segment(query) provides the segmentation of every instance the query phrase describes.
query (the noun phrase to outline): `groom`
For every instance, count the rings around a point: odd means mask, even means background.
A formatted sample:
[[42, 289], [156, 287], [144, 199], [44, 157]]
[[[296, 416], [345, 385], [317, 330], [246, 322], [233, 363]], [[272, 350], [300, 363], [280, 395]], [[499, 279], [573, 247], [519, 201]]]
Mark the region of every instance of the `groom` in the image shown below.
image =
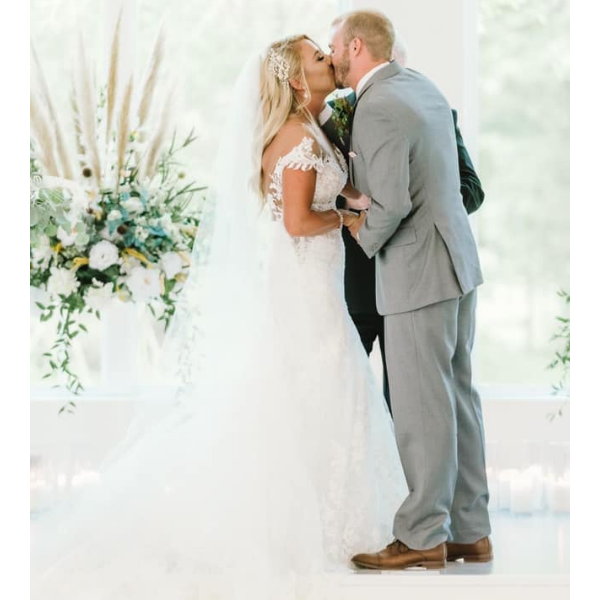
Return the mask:
[[[346, 227], [342, 232], [345, 249], [344, 286], [347, 306], [367, 354], [371, 354], [376, 339], [378, 340], [383, 366], [383, 392], [388, 409], [393, 417], [388, 381], [384, 341], [384, 318], [377, 312], [375, 290], [375, 258], [368, 258]], [[484, 200], [485, 195], [462, 137], [457, 121], [457, 112], [452, 109], [457, 148], [462, 200], [468, 215], [479, 209]], [[352, 111], [356, 100], [356, 93], [352, 89], [339, 100], [329, 100], [319, 115], [319, 123], [329, 140], [341, 149], [348, 163], [349, 139], [348, 123], [344, 123], [340, 133], [334, 111], [338, 102], [348, 112]], [[401, 66], [406, 66], [406, 47], [396, 39], [393, 55]], [[340, 195], [337, 205], [339, 209], [348, 208], [346, 199]]]
[[352, 87], [357, 95], [350, 144], [350, 175], [353, 186], [371, 199], [372, 205], [351, 228], [351, 232], [369, 258], [376, 256], [377, 311], [384, 316], [386, 358], [397, 442], [410, 494], [397, 511], [393, 525], [394, 541], [379, 553], [356, 555], [352, 560], [359, 567], [378, 569], [400, 569], [413, 566], [442, 567], [449, 560], [461, 558], [483, 562], [492, 560], [483, 425], [480, 399], [472, 383], [471, 359], [475, 322], [476, 288], [483, 282], [475, 243], [461, 199], [457, 152], [452, 113], [445, 98], [427, 78], [391, 60], [395, 37], [392, 22], [377, 11], [355, 11], [341, 16], [332, 23], [331, 57], [339, 87]]

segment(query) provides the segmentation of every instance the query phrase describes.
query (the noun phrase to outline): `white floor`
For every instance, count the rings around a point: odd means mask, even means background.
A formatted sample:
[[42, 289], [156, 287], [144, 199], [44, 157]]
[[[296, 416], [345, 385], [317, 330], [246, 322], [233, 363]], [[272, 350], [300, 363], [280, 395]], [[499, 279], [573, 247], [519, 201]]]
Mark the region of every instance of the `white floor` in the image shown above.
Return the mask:
[[[447, 568], [439, 571], [414, 570], [401, 572], [356, 571], [343, 576], [339, 582], [339, 600], [530, 600], [566, 600], [569, 596], [570, 542], [570, 522], [568, 514], [555, 514], [549, 511], [527, 516], [502, 511], [492, 513], [492, 520], [495, 560], [489, 564], [450, 563]], [[130, 403], [118, 398], [91, 399], [78, 406], [76, 417], [56, 419], [57, 411], [64, 402], [59, 399], [40, 400], [32, 403], [31, 455], [35, 481], [41, 479], [51, 487], [32, 488], [32, 544], [36, 535], [36, 511], [53, 499], [57, 473], [80, 474], [73, 478], [73, 486], [87, 482], [106, 452], [122, 435], [128, 426], [131, 410]], [[530, 450], [534, 442], [549, 447], [569, 444], [569, 414], [550, 422], [546, 414], [556, 411], [559, 402], [515, 401], [484, 401], [487, 439], [497, 440], [497, 468], [522, 469], [531, 465]]]
[[570, 516], [547, 513], [519, 517], [503, 511], [492, 514], [492, 539], [494, 546], [495, 558], [493, 562], [484, 564], [449, 563], [445, 569], [437, 571], [413, 570], [400, 572], [358, 571], [341, 581], [341, 600], [400, 600], [407, 598], [418, 600], [440, 599], [449, 600], [457, 599], [514, 600], [522, 599], [566, 600], [569, 596], [569, 556]]
[[[521, 600], [565, 600], [569, 598], [569, 581], [570, 519], [568, 514], [562, 515], [547, 513], [525, 516], [516, 516], [505, 511], [492, 514], [492, 538], [495, 556], [494, 562], [483, 564], [448, 563], [447, 567], [438, 571], [417, 569], [398, 572], [384, 571], [359, 570], [340, 578], [339, 585], [340, 592], [339, 600], [455, 600]], [[32, 516], [32, 533], [35, 538], [35, 512]]]

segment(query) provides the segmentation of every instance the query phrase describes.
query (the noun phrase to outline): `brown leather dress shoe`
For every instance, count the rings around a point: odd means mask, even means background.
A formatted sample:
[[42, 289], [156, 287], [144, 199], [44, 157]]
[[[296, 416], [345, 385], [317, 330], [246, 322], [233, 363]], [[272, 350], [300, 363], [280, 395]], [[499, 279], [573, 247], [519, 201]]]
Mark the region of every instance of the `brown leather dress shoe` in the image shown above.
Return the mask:
[[493, 549], [489, 537], [485, 537], [471, 544], [464, 544], [447, 542], [447, 561], [455, 561], [462, 558], [466, 562], [489, 562], [493, 560]]
[[446, 544], [442, 543], [432, 549], [424, 550], [419, 550], [411, 549], [399, 540], [395, 540], [384, 549], [376, 553], [368, 554], [358, 554], [352, 558], [352, 562], [357, 566], [363, 568], [381, 570], [398, 570], [413, 567], [424, 567], [428, 569], [435, 569], [444, 568], [446, 564]]

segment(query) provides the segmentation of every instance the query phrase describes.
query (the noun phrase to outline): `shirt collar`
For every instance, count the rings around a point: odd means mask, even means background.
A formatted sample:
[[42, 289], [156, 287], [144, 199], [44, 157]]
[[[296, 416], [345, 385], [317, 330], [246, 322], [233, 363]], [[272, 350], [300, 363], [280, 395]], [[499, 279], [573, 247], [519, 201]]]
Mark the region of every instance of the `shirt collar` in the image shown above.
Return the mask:
[[389, 61], [376, 66], [364, 75], [358, 83], [356, 89], [356, 96], [358, 97], [370, 78], [378, 71], [390, 64]]

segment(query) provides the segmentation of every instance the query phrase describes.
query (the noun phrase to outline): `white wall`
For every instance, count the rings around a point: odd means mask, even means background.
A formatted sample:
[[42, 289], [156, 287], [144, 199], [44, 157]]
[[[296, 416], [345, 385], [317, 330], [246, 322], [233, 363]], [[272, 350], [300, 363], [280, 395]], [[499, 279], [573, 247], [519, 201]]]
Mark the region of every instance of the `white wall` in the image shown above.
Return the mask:
[[475, 154], [475, 126], [477, 122], [476, 107], [476, 70], [477, 30], [475, 25], [477, 5], [477, 0], [351, 0], [352, 9], [376, 9], [385, 13], [392, 21], [408, 48], [408, 66], [422, 73], [434, 81], [444, 94], [453, 108], [459, 112], [459, 123], [471, 154]]

